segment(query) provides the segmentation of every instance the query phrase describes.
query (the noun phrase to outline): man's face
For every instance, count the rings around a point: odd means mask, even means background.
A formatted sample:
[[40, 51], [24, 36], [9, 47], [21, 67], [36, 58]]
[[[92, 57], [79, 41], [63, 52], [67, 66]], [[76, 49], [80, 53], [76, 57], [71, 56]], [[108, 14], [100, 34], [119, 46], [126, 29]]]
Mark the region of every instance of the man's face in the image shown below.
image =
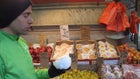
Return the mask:
[[21, 14], [8, 26], [13, 34], [19, 35], [23, 35], [27, 34], [27, 33], [30, 29], [30, 27], [33, 22], [33, 20], [31, 16], [32, 10], [32, 6], [30, 6]]

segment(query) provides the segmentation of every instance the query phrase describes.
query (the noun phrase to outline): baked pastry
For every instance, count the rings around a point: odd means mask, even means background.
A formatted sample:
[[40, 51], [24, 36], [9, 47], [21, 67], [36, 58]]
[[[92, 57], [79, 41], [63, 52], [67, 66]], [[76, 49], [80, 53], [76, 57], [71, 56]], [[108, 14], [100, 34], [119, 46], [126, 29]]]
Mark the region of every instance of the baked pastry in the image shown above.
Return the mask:
[[103, 45], [106, 44], [102, 41], [98, 41], [98, 45]]
[[57, 45], [55, 46], [55, 50], [57, 50], [61, 49], [61, 46]]
[[89, 57], [89, 59], [93, 59], [97, 57], [93, 54], [90, 54]]
[[82, 44], [77, 44], [76, 47], [76, 49], [82, 49]]
[[107, 58], [107, 55], [105, 54], [100, 54], [101, 57], [106, 58]]
[[86, 48], [83, 48], [82, 52], [87, 53], [89, 52], [89, 48], [88, 47], [84, 47]]
[[100, 49], [104, 49], [105, 50], [106, 49], [105, 45], [99, 45], [98, 48]]
[[77, 54], [81, 54], [83, 52], [81, 50], [77, 50]]
[[78, 54], [78, 59], [82, 59], [82, 55], [80, 54]]
[[73, 49], [74, 51], [74, 45], [70, 45], [68, 49], [66, 50], [71, 54], [75, 53], [74, 52]]
[[107, 51], [103, 49], [104, 50], [99, 50], [99, 53], [105, 53]]
[[94, 54], [94, 56], [96, 52], [95, 48], [94, 50], [90, 49], [88, 53], [89, 54]]
[[70, 45], [66, 43], [62, 43], [60, 46], [63, 48], [69, 48], [70, 46]]

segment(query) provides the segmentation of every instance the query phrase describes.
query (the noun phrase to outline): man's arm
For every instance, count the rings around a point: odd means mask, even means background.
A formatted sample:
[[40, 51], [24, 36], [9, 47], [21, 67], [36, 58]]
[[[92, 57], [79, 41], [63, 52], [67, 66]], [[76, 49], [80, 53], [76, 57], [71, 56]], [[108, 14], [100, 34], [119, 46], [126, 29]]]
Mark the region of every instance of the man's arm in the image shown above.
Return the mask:
[[4, 64], [0, 56], [0, 79], [4, 79], [5, 71]]

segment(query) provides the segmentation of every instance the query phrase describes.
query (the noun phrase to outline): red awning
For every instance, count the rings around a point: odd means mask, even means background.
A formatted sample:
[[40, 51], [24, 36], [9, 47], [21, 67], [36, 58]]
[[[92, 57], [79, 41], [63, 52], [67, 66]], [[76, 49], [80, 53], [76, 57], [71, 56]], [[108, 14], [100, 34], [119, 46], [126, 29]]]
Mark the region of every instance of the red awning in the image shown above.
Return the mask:
[[56, 3], [69, 3], [82, 2], [105, 2], [105, 0], [32, 0], [33, 4], [43, 4]]

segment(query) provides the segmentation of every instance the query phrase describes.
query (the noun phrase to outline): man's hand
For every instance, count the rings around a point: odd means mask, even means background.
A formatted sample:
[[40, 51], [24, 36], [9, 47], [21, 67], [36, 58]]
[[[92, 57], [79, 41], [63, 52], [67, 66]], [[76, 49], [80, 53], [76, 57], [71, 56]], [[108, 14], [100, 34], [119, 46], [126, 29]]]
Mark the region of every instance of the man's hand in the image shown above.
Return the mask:
[[48, 71], [50, 78], [51, 78], [55, 77], [64, 73], [71, 68], [71, 59], [68, 54], [67, 56], [65, 56], [57, 60], [55, 60], [51, 66]]

